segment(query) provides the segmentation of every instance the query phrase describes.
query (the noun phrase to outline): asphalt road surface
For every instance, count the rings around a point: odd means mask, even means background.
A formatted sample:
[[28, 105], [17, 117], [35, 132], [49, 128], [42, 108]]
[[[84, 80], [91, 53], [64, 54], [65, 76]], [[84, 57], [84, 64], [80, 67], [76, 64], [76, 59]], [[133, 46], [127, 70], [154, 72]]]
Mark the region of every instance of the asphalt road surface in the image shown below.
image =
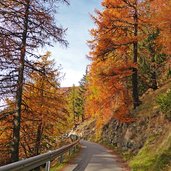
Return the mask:
[[77, 158], [73, 161], [69, 163], [67, 167], [65, 167], [63, 171], [124, 171], [126, 170], [122, 167], [120, 162], [118, 162], [117, 157], [117, 156], [111, 153], [110, 150], [109, 150], [98, 144], [86, 141], [81, 141], [81, 151]]

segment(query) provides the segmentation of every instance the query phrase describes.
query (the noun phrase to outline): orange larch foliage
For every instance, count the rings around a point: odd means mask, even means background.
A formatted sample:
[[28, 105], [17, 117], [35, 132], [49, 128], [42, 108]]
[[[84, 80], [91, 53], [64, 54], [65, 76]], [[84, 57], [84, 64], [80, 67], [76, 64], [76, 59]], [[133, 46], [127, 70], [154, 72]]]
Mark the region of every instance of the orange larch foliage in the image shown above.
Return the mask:
[[114, 57], [111, 58], [108, 58], [104, 61], [93, 61], [88, 77], [89, 81], [88, 88], [86, 103], [86, 113], [96, 118], [98, 123], [99, 122], [105, 124], [110, 119], [113, 117], [123, 122], [127, 122], [132, 121], [132, 120], [129, 115], [129, 110], [128, 106], [130, 105], [130, 98], [129, 93], [127, 89], [126, 82], [127, 78], [126, 77], [132, 74], [131, 67], [130, 70], [122, 59], [114, 59]]
[[154, 26], [160, 30], [160, 34], [158, 39], [158, 43], [162, 45], [164, 47], [163, 52], [168, 54], [171, 55], [171, 38], [170, 40], [171, 32], [171, 0], [150, 0], [150, 2], [148, 2], [150, 5], [151, 13], [152, 17], [151, 18], [151, 22], [153, 25]]
[[[92, 61], [88, 77], [89, 79], [86, 107], [87, 114], [93, 116], [98, 120], [100, 124], [107, 122], [110, 118], [114, 117], [123, 122], [129, 122], [133, 120], [129, 115], [129, 109], [132, 100], [135, 109], [140, 103], [138, 89], [139, 89], [138, 82], [139, 72], [141, 72], [139, 63], [140, 57], [147, 58], [151, 62], [150, 73], [154, 74], [150, 77], [152, 85], [154, 81], [157, 85], [156, 77], [156, 71], [152, 71], [157, 68], [152, 65], [157, 65], [156, 61], [156, 57], [161, 55], [170, 54], [171, 46], [170, 38], [171, 28], [170, 30], [171, 23], [170, 14], [171, 0], [163, 1], [165, 0], [149, 0], [145, 1], [131, 0], [102, 0], [103, 11], [96, 10], [97, 16], [92, 16], [93, 19], [97, 27], [91, 30], [92, 40], [88, 42], [91, 50], [89, 56]], [[130, 91], [132, 86], [132, 98], [131, 100]], [[132, 74], [132, 82], [131, 84], [130, 77]], [[154, 34], [158, 33], [159, 29], [159, 36]], [[160, 54], [162, 49], [164, 54]]]
[[[68, 123], [67, 119], [68, 115], [67, 109], [67, 103], [64, 96], [59, 87], [60, 72], [59, 68], [54, 70], [54, 61], [49, 59], [49, 51], [46, 55], [42, 56], [35, 67], [40, 71], [32, 71], [28, 74], [29, 78], [25, 83], [23, 91], [23, 99], [21, 117], [21, 125], [20, 148], [19, 147], [20, 154], [19, 158], [26, 158], [37, 155], [41, 153], [46, 152], [51, 149], [55, 149], [59, 147], [60, 140], [59, 136], [65, 132], [68, 127]], [[0, 116], [0, 165], [10, 163], [10, 157], [12, 133], [12, 129], [13, 113], [15, 113], [15, 103], [14, 99], [7, 99], [7, 108], [1, 111]], [[8, 114], [12, 112], [12, 114]]]
[[[129, 77], [135, 72], [137, 72], [137, 56], [138, 48], [137, 50], [138, 41], [142, 40], [144, 36], [144, 32], [140, 30], [143, 28], [143, 24], [145, 20], [144, 9], [145, 8], [142, 4], [135, 0], [104, 0], [102, 3], [104, 10], [101, 12], [96, 9], [97, 17], [92, 16], [93, 19], [98, 28], [90, 30], [94, 40], [88, 41], [91, 50], [90, 53], [90, 57], [92, 61], [91, 69], [89, 75], [89, 89], [91, 93], [90, 98], [87, 103], [88, 107], [86, 108], [88, 109], [87, 113], [94, 114], [99, 116], [99, 110], [102, 116], [100, 118], [104, 120], [109, 120], [112, 116], [124, 122], [128, 122], [132, 120], [129, 115], [129, 106], [131, 103], [130, 90], [129, 92], [127, 82]], [[134, 80], [137, 79], [137, 75], [135, 75]], [[138, 101], [138, 94], [136, 104]], [[139, 13], [141, 13], [141, 18], [139, 14]]]
[[63, 95], [61, 95], [59, 85], [59, 81], [58, 81], [60, 73], [58, 69], [53, 69], [54, 61], [48, 59], [50, 54], [48, 53], [42, 57], [40, 62], [37, 65], [38, 68], [42, 68], [42, 72], [34, 72], [30, 73], [31, 81], [27, 82], [24, 88], [24, 93], [23, 97], [24, 105], [22, 114], [21, 133], [21, 147], [20, 155], [27, 157], [37, 155], [41, 153], [46, 151], [51, 148], [54, 148], [59, 145], [56, 141], [57, 136], [60, 136], [63, 132], [67, 123], [67, 119], [68, 113], [66, 109], [66, 101]]

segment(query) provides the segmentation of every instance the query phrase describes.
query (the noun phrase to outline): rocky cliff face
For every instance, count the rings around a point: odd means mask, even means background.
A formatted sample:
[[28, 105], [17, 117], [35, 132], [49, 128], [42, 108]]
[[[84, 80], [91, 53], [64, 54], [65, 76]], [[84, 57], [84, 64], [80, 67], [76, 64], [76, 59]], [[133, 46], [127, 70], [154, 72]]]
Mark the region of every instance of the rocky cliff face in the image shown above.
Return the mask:
[[120, 123], [116, 120], [112, 120], [106, 125], [103, 128], [101, 141], [107, 143], [116, 147], [123, 151], [128, 151], [132, 153], [133, 154], [137, 154], [138, 152], [143, 146], [147, 140], [153, 137], [156, 137], [164, 135], [170, 127], [169, 121], [165, 120], [165, 119], [162, 114], [161, 115], [159, 111], [150, 117], [142, 118], [139, 120], [133, 123], [128, 124], [124, 123]]

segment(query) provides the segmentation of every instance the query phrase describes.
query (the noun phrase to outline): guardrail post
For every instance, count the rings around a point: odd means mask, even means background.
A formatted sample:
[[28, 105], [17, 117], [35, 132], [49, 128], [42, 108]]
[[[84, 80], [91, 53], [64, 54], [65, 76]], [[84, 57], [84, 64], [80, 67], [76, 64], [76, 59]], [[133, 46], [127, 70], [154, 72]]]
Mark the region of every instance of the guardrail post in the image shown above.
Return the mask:
[[50, 161], [48, 161], [47, 163], [46, 161], [45, 171], [50, 171]]

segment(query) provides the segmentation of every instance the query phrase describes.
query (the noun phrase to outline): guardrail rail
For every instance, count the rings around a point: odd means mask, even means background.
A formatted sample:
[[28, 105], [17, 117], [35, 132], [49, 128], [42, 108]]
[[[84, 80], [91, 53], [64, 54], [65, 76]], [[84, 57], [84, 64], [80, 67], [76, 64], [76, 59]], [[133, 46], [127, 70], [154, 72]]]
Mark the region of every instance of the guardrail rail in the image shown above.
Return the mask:
[[50, 162], [59, 157], [74, 147], [79, 144], [79, 140], [76, 141], [68, 145], [66, 145], [56, 150], [48, 152], [44, 154], [39, 155], [22, 160], [6, 165], [0, 167], [0, 171], [29, 171], [41, 166], [45, 164], [46, 164], [45, 169], [45, 171], [49, 171], [50, 169]]

